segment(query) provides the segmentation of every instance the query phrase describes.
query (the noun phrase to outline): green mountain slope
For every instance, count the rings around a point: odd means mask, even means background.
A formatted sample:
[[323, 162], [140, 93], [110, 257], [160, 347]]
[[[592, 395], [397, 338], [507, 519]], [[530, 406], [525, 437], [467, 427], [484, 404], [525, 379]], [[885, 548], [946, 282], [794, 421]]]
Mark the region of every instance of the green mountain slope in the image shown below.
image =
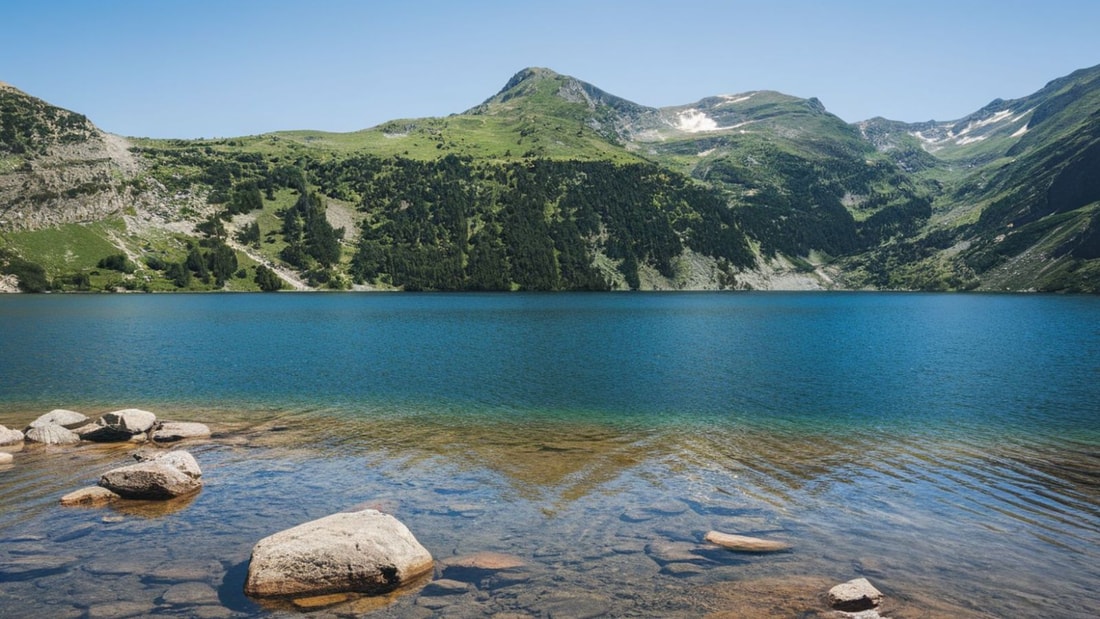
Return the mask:
[[709, 97], [693, 104], [663, 108], [642, 106], [545, 68], [521, 70], [495, 95], [466, 112], [442, 118], [396, 120], [349, 134], [291, 131], [223, 140], [126, 140], [101, 133], [83, 117], [0, 86], [0, 271], [20, 272], [23, 288], [178, 290], [302, 288], [446, 290], [805, 287], [1097, 291], [1100, 260], [1100, 68], [1077, 71], [1020, 100], [999, 100], [956, 122], [904, 123], [878, 118], [851, 125], [830, 114], [820, 102], [766, 91]]

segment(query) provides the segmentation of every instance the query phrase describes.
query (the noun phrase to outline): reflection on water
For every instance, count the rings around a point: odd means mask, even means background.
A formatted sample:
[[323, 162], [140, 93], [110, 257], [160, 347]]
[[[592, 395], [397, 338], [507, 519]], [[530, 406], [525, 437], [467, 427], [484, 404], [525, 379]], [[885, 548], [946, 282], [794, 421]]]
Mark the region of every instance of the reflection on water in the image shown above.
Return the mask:
[[[126, 502], [99, 509], [60, 509], [56, 499], [126, 460], [130, 447], [24, 448], [11, 469], [0, 473], [0, 505], [21, 507], [0, 511], [0, 575], [4, 616], [29, 608], [59, 616], [107, 616], [156, 614], [263, 615], [269, 612], [240, 594], [244, 566], [254, 541], [278, 530], [351, 507], [375, 506], [398, 515], [438, 559], [488, 550], [519, 557], [525, 567], [508, 572], [437, 572], [470, 581], [467, 593], [442, 596], [414, 591], [375, 611], [381, 616], [480, 615], [508, 612], [571, 616], [640, 614], [650, 616], [817, 616], [821, 594], [833, 584], [864, 575], [887, 593], [889, 617], [1094, 616], [1098, 603], [1095, 585], [1100, 574], [1100, 454], [1090, 443], [944, 441], [904, 435], [765, 432], [757, 427], [717, 426], [690, 429], [553, 421], [483, 423], [471, 418], [411, 414], [378, 417], [319, 414], [314, 410], [271, 414], [217, 412], [215, 439], [189, 446], [204, 468], [205, 488], [196, 495], [168, 503]], [[709, 529], [788, 540], [795, 550], [777, 555], [738, 555], [710, 546], [701, 539]], [[351, 599], [327, 612], [364, 613], [373, 602]]]

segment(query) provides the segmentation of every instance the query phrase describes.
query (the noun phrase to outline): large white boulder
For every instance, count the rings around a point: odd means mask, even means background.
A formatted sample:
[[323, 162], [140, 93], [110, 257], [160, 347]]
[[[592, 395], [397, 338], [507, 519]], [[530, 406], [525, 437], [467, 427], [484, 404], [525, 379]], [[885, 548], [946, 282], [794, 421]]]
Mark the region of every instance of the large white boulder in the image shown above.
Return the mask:
[[185, 451], [172, 451], [149, 460], [111, 470], [100, 477], [99, 485], [112, 491], [124, 498], [137, 499], [166, 499], [193, 493], [202, 487], [202, 472], [197, 462], [191, 454]]
[[155, 424], [157, 420], [154, 413], [138, 409], [125, 409], [105, 414], [93, 424], [89, 424], [77, 429], [77, 433], [85, 440], [104, 442], [127, 441], [135, 436], [148, 432]]
[[433, 570], [433, 560], [430, 554], [415, 538], [405, 525], [390, 515], [368, 509], [363, 511], [335, 514], [282, 531], [260, 540], [253, 548], [245, 588], [245, 594], [255, 597], [303, 597], [346, 592], [377, 594], [388, 592], [411, 582]]
[[0, 424], [0, 445], [9, 445], [21, 443], [24, 441], [24, 434], [20, 431], [7, 428]]
[[81, 439], [76, 433], [59, 425], [51, 423], [44, 424], [27, 428], [25, 435], [25, 440], [29, 442], [35, 442], [48, 445], [66, 445], [79, 443]]
[[78, 412], [64, 409], [55, 409], [48, 413], [42, 415], [28, 425], [32, 428], [50, 424], [55, 424], [70, 430], [78, 428], [87, 424], [89, 420], [88, 417]]

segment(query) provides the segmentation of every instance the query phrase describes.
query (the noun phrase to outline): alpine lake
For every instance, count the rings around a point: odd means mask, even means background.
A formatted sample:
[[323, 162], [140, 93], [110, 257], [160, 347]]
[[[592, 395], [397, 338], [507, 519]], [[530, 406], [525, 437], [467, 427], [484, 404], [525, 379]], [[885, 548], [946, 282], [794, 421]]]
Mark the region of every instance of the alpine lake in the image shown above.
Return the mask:
[[[0, 466], [0, 617], [208, 617], [335, 616], [410, 617], [827, 617], [824, 593], [835, 584], [864, 576], [886, 595], [880, 614], [889, 617], [1100, 617], [1100, 298], [1075, 296], [875, 293], [672, 293], [544, 294], [288, 293], [172, 295], [8, 295], [0, 297], [0, 423], [16, 430], [56, 407], [93, 416], [124, 408], [143, 408], [163, 419], [205, 422], [215, 431], [211, 439], [181, 443], [203, 467], [204, 489], [192, 496], [160, 503], [124, 501], [98, 508], [61, 507], [58, 498], [129, 462], [135, 445], [13, 446], [14, 464]], [[257, 603], [242, 592], [251, 547], [264, 536], [335, 512], [370, 506], [397, 516], [440, 563], [435, 576], [460, 583], [441, 595], [414, 588], [392, 595], [297, 609]], [[790, 551], [764, 554], [733, 553], [702, 540], [710, 530], [786, 541]], [[484, 552], [508, 555], [523, 567], [507, 570], [445, 568], [446, 558]]]

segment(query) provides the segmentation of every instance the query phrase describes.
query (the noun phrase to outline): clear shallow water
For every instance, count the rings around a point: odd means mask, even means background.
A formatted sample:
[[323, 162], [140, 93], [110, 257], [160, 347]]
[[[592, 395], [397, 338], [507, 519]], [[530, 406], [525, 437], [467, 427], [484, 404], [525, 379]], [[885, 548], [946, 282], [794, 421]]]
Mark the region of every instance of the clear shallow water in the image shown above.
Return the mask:
[[[352, 506], [371, 502], [396, 514], [438, 558], [484, 550], [514, 554], [529, 563], [520, 582], [469, 574], [471, 592], [445, 601], [409, 594], [377, 613], [390, 616], [528, 614], [759, 615], [797, 616], [813, 609], [822, 588], [864, 574], [890, 596], [893, 616], [1095, 616], [1100, 599], [1100, 299], [1081, 297], [859, 294], [297, 295], [60, 296], [0, 298], [0, 424], [18, 427], [56, 406], [93, 414], [134, 405], [173, 418], [207, 421], [219, 429], [214, 441], [191, 447], [205, 470], [206, 487], [196, 498], [165, 513], [59, 509], [56, 499], [124, 461], [126, 450], [94, 447], [65, 450], [25, 449], [0, 477], [0, 566], [0, 616], [117, 616], [126, 614], [264, 615], [270, 612], [239, 596], [241, 571], [255, 540], [278, 530]], [[795, 544], [790, 554], [745, 557], [699, 544], [709, 529], [782, 538]], [[763, 612], [759, 592], [783, 592], [795, 602]], [[661, 550], [670, 543], [687, 558]]]

